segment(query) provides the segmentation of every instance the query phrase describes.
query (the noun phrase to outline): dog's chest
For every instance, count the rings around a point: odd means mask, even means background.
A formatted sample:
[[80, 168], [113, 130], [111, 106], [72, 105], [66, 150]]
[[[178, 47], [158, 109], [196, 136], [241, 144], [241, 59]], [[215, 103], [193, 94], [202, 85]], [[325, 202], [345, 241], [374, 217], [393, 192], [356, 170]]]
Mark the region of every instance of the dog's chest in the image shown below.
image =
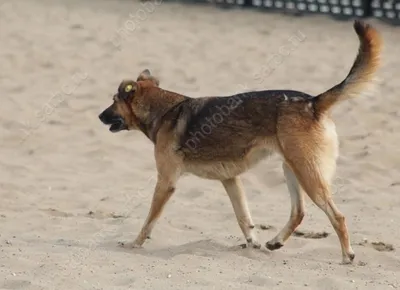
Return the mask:
[[185, 171], [193, 174], [199, 177], [210, 179], [215, 179], [220, 180], [232, 178], [248, 170], [254, 166], [262, 160], [271, 155], [274, 152], [269, 148], [262, 147], [260, 148], [254, 148], [247, 154], [242, 158], [234, 159], [231, 161], [219, 161], [211, 162], [213, 161], [201, 162], [189, 162], [185, 163]]

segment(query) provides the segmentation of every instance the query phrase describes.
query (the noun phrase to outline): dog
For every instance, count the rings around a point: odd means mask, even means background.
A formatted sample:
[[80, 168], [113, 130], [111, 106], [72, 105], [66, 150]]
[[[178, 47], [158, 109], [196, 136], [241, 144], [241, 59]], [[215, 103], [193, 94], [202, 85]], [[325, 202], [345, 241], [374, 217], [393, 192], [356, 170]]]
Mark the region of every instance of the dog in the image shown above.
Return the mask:
[[312, 96], [303, 92], [291, 90], [274, 90], [254, 91], [228, 96], [220, 96], [193, 98], [159, 88], [159, 80], [146, 69], [135, 80], [123, 80], [118, 87], [118, 91], [113, 97], [113, 103], [99, 115], [100, 122], [110, 126], [109, 130], [115, 133], [124, 130], [138, 130], [144, 133], [154, 145], [154, 153], [158, 175], [150, 210], [138, 236], [133, 242], [123, 245], [130, 247], [142, 247], [145, 241], [149, 237], [167, 202], [174, 193], [177, 180], [184, 174], [191, 174], [207, 179], [220, 180], [230, 199], [237, 221], [246, 240], [245, 247], [261, 248], [261, 244], [257, 240], [246, 196], [239, 175], [243, 173], [271, 154], [276, 153], [282, 157], [283, 170], [290, 195], [291, 205], [290, 217], [286, 224], [274, 238], [266, 243], [266, 248], [272, 251], [281, 248], [301, 222], [304, 216], [304, 192], [327, 215], [340, 241], [343, 265], [354, 262], [355, 254], [352, 248], [344, 215], [340, 212], [331, 197], [330, 186], [335, 173], [338, 154], [338, 139], [334, 123], [330, 115], [331, 109], [339, 103], [359, 95], [373, 82], [375, 73], [379, 67], [382, 42], [380, 35], [373, 27], [359, 20], [355, 20], [353, 27], [359, 39], [359, 51], [347, 76], [343, 81], [317, 96]]

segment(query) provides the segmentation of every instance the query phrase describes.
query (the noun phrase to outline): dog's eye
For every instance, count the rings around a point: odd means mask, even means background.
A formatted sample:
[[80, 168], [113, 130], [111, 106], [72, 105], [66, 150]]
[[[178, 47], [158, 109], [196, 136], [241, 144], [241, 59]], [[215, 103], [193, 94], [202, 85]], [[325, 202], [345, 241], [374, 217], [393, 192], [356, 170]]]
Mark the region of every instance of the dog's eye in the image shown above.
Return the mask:
[[136, 88], [135, 87], [133, 84], [127, 84], [123, 86], [121, 85], [118, 89], [118, 98], [121, 100], [128, 100], [131, 96], [132, 98], [133, 93], [134, 93]]
[[125, 92], [128, 93], [132, 91], [133, 87], [133, 86], [129, 84], [129, 86], [128, 84], [125, 88]]

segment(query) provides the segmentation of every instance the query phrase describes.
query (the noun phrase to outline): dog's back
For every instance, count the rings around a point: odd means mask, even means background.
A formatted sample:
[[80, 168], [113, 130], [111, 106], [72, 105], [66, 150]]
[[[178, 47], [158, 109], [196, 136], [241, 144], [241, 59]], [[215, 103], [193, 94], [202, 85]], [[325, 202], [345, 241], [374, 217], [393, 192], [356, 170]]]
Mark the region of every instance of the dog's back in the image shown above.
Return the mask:
[[188, 99], [180, 104], [170, 112], [169, 117], [176, 120], [175, 124], [177, 137], [177, 147], [184, 153], [186, 160], [216, 161], [237, 160], [243, 158], [250, 149], [260, 140], [276, 136], [278, 115], [282, 106], [287, 107], [286, 114], [290, 112], [298, 114], [300, 106], [305, 109], [303, 116], [313, 119], [313, 112], [310, 105], [312, 96], [297, 91], [285, 90], [269, 90], [244, 93], [226, 97], [212, 97], [192, 99]]

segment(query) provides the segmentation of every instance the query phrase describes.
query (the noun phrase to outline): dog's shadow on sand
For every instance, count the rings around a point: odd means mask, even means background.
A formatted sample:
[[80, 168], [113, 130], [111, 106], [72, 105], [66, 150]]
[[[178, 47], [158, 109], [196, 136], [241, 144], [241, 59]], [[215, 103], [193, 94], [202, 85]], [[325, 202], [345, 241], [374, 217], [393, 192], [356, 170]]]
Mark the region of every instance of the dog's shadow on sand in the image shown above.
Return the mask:
[[112, 244], [101, 245], [108, 250], [121, 252], [125, 252], [130, 254], [141, 255], [149, 257], [155, 257], [165, 259], [170, 259], [179, 255], [192, 255], [206, 257], [214, 257], [223, 255], [224, 253], [229, 254], [233, 253], [250, 259], [260, 259], [260, 253], [264, 254], [266, 257], [270, 256], [270, 252], [265, 249], [258, 249], [248, 248], [244, 249], [240, 246], [230, 246], [208, 239], [206, 240], [202, 240], [190, 242], [184, 244], [172, 246], [164, 248], [155, 249], [151, 247], [133, 248], [126, 246], [122, 246], [114, 243]]

